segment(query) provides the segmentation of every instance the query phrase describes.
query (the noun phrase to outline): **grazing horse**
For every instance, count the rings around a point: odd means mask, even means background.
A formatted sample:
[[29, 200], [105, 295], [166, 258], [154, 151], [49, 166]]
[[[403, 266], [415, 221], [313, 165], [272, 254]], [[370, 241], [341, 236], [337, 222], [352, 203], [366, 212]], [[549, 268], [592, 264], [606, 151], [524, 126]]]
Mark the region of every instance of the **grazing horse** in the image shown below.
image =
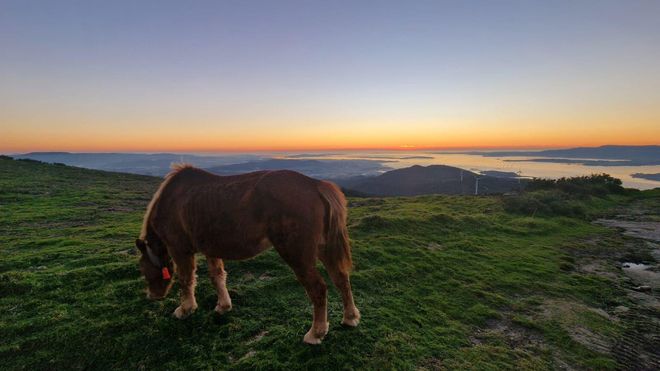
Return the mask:
[[166, 296], [172, 284], [169, 271], [176, 271], [181, 287], [181, 304], [172, 314], [181, 320], [198, 308], [194, 294], [196, 265], [195, 252], [206, 256], [210, 278], [216, 290], [218, 298], [215, 311], [222, 314], [232, 309], [232, 304], [227, 288], [223, 260], [238, 260], [251, 258], [273, 246], [284, 261], [291, 267], [313, 305], [313, 324], [304, 337], [304, 343], [319, 344], [328, 331], [327, 312], [327, 286], [316, 267], [317, 258], [324, 264], [334, 284], [341, 293], [343, 304], [343, 325], [358, 326], [360, 314], [354, 304], [349, 277], [352, 260], [346, 224], [346, 201], [341, 191], [332, 183], [313, 179], [293, 171], [260, 171], [234, 176], [218, 176], [186, 164], [175, 165], [157, 190], [148, 206], [136, 245], [141, 252], [140, 269], [147, 282], [147, 298], [160, 299]]

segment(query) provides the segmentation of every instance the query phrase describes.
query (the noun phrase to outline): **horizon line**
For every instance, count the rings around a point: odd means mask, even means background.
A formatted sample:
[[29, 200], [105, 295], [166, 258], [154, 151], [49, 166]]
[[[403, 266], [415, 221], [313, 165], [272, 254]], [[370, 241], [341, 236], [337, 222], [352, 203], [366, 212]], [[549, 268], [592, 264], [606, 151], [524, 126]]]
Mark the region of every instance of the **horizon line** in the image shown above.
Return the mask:
[[271, 148], [221, 149], [176, 149], [142, 150], [138, 149], [130, 150], [95, 150], [91, 149], [69, 150], [52, 149], [44, 150], [37, 149], [33, 150], [17, 151], [8, 151], [0, 150], [0, 154], [5, 155], [17, 155], [29, 153], [93, 153], [100, 154], [105, 153], [140, 154], [174, 153], [176, 154], [191, 153], [261, 153], [284, 152], [312, 152], [335, 151], [399, 151], [403, 152], [408, 151], [412, 152], [419, 151], [444, 151], [479, 150], [536, 150], [559, 149], [582, 148], [596, 148], [606, 146], [658, 146], [659, 144], [603, 144], [601, 145], [575, 145], [571, 146], [561, 145], [537, 145], [523, 146], [519, 145], [505, 146], [434, 146], [422, 147], [412, 146], [382, 147], [335, 147], [313, 148]]

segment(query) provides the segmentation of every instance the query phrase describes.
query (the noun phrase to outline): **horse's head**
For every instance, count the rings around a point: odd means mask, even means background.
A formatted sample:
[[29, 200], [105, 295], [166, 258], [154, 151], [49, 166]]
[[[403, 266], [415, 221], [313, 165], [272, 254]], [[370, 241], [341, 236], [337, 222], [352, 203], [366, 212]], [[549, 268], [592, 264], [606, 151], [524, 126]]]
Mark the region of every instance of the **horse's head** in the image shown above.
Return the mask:
[[171, 273], [173, 269], [171, 261], [164, 246], [159, 246], [159, 241], [146, 242], [148, 240], [136, 239], [136, 246], [142, 253], [139, 263], [140, 269], [147, 282], [147, 298], [155, 300], [164, 298], [168, 293], [173, 281], [171, 277]]

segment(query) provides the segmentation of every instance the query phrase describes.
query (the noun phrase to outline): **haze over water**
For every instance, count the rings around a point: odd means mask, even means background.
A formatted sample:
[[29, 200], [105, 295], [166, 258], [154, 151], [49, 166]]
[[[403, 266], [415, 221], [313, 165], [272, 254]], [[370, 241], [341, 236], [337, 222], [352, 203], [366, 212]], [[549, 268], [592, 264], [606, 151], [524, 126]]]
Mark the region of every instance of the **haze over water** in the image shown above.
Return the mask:
[[[439, 153], [432, 151], [347, 151], [288, 153], [272, 153], [273, 157], [287, 158], [293, 155], [297, 158], [323, 160], [328, 159], [362, 159], [383, 161], [383, 165], [396, 169], [416, 165], [426, 166], [431, 165], [447, 165], [477, 172], [491, 170], [517, 173], [521, 176], [526, 177], [555, 178], [577, 176], [598, 173], [606, 173], [622, 180], [624, 187], [643, 189], [651, 189], [660, 186], [660, 182], [632, 177], [631, 174], [638, 173], [660, 173], [660, 165], [650, 166], [590, 166], [579, 164], [569, 164], [545, 162], [519, 161], [539, 157], [489, 157], [459, 153]], [[515, 162], [505, 160], [516, 160]]]

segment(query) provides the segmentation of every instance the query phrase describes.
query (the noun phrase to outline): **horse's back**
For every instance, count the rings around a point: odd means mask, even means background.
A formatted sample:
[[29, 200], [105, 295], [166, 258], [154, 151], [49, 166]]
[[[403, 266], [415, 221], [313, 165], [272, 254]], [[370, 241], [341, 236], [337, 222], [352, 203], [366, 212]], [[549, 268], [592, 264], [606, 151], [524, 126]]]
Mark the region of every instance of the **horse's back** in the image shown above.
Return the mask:
[[301, 238], [320, 235], [323, 229], [324, 206], [318, 190], [319, 181], [296, 172], [287, 170], [261, 171], [231, 176], [217, 176], [196, 168], [187, 168], [180, 171], [163, 192], [160, 202], [159, 211], [162, 232], [169, 235], [171, 240], [175, 240], [178, 236], [187, 235], [191, 247], [198, 251], [224, 258], [235, 259], [250, 257], [263, 250], [265, 240], [270, 240], [275, 244], [285, 238]]

